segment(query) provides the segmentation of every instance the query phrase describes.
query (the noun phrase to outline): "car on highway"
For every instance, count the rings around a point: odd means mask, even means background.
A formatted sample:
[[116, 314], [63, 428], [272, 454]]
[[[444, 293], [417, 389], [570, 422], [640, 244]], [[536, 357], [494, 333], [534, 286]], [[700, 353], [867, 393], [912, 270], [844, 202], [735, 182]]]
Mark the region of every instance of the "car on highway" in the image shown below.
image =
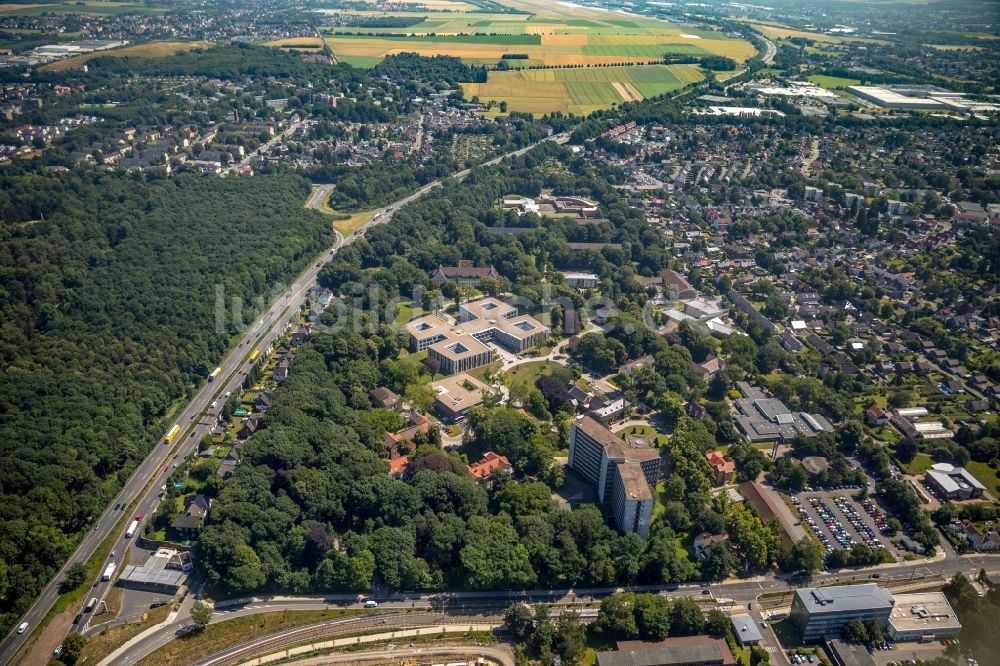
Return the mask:
[[17, 634], [21, 634], [25, 633], [28, 627], [28, 622], [22, 622], [17, 628]]
[[134, 520], [140, 521], [142, 520], [142, 516], [141, 514], [137, 514], [134, 516]]

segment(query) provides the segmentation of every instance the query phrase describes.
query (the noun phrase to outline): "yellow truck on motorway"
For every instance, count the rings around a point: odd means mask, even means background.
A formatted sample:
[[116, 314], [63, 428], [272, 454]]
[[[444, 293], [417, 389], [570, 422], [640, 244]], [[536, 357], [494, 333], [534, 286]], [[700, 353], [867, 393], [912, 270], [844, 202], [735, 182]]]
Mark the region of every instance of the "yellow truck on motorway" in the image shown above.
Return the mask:
[[180, 426], [176, 423], [168, 432], [165, 439], [167, 443], [171, 443], [176, 436], [180, 430]]

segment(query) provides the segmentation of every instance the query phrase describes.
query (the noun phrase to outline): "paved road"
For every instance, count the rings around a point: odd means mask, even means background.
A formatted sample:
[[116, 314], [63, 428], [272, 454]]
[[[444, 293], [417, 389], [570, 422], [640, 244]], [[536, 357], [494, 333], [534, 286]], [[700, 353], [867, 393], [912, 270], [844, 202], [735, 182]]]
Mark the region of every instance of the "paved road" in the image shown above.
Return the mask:
[[[180, 426], [180, 432], [169, 444], [162, 438], [132, 474], [120, 492], [82, 540], [65, 565], [43, 590], [24, 616], [15, 623], [28, 622], [29, 630], [23, 634], [16, 634], [13, 629], [0, 644], [0, 664], [8, 664], [26, 642], [34, 629], [59, 597], [59, 585], [71, 563], [88, 560], [107, 537], [117, 530], [118, 535], [113, 548], [118, 554], [123, 553], [128, 541], [124, 535], [128, 522], [117, 528], [118, 523], [125, 515], [125, 509], [137, 501], [132, 513], [145, 518], [153, 513], [159, 501], [160, 486], [166, 482], [173, 465], [195, 450], [199, 441], [209, 433], [215, 420], [209, 413], [213, 413], [213, 403], [221, 405], [227, 391], [238, 391], [249, 365], [245, 358], [256, 348], [264, 350], [282, 334], [286, 324], [296, 321], [307, 293], [316, 283], [316, 277], [323, 265], [343, 246], [351, 243], [371, 226], [388, 222], [399, 208], [421, 197], [439, 185], [441, 181], [434, 181], [395, 203], [377, 211], [375, 219], [365, 225], [352, 237], [344, 239], [338, 232], [336, 244], [304, 272], [247, 330], [238, 346], [220, 362], [221, 372], [216, 380], [203, 385], [172, 423]], [[525, 153], [544, 141], [566, 142], [569, 137], [563, 133], [491, 160], [486, 164], [494, 164], [506, 158]], [[97, 581], [88, 595], [103, 599], [112, 583]], [[453, 176], [463, 180], [472, 170], [466, 169]], [[308, 202], [315, 206], [320, 199], [314, 193]], [[38, 649], [50, 650], [58, 643], [51, 641], [51, 647], [39, 644]]]
[[765, 44], [765, 52], [762, 56], [762, 61], [766, 64], [772, 64], [776, 55], [777, 48], [773, 41], [764, 36], [760, 33], [758, 33], [759, 37]]
[[306, 202], [305, 207], [325, 212], [323, 205], [327, 200], [334, 187], [332, 184], [315, 184], [309, 197]]

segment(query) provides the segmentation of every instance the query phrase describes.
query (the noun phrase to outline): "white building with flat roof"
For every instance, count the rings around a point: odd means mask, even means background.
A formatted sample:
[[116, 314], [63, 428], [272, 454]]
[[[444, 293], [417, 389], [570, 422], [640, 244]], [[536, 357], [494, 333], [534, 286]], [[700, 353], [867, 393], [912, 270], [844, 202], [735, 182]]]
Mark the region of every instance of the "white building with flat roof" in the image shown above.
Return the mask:
[[943, 592], [922, 592], [918, 593], [895, 595], [895, 602], [888, 622], [889, 636], [896, 642], [937, 640], [959, 636], [962, 626]]

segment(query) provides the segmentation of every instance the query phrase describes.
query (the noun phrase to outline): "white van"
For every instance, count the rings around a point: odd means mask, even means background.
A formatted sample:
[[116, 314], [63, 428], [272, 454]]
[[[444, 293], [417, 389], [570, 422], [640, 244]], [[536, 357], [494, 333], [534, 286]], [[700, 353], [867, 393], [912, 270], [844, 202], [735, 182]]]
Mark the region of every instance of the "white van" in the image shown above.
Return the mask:
[[22, 622], [17, 628], [17, 634], [24, 634], [28, 627], [28, 622]]
[[375, 608], [378, 606], [378, 602], [373, 600], [367, 600], [364, 605], [365, 608]]

